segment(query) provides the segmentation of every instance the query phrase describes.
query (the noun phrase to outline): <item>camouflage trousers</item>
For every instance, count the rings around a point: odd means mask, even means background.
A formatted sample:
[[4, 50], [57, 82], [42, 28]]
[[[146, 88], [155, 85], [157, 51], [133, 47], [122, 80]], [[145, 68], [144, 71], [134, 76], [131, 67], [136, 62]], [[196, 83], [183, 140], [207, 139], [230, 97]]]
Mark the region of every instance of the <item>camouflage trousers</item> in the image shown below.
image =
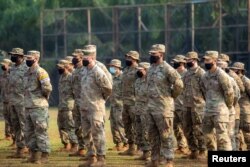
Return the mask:
[[10, 107], [9, 103], [3, 103], [3, 114], [5, 121], [5, 135], [6, 137], [10, 137], [14, 138], [14, 132], [11, 122], [11, 118]]
[[64, 145], [69, 143], [73, 144], [77, 144], [78, 142], [77, 137], [75, 133], [75, 123], [73, 117], [72, 111], [58, 111], [57, 122], [59, 132], [62, 144], [64, 144]]
[[197, 151], [197, 150], [201, 151], [205, 151], [206, 149], [205, 140], [204, 135], [202, 129], [203, 109], [203, 107], [186, 107], [183, 113], [183, 122], [184, 132], [186, 137], [191, 151]]
[[77, 137], [78, 143], [79, 147], [78, 145], [79, 150], [81, 149], [85, 149], [85, 146], [83, 136], [83, 130], [81, 126], [81, 118], [80, 107], [79, 105], [75, 105], [73, 111], [72, 110], [73, 115], [73, 117], [75, 124], [75, 133]]
[[180, 148], [188, 148], [188, 145], [187, 140], [184, 134], [183, 125], [183, 111], [181, 110], [175, 110], [174, 115], [174, 131], [177, 142], [177, 147]]
[[127, 140], [125, 136], [124, 126], [122, 120], [122, 107], [111, 107], [110, 116], [110, 122], [111, 130], [113, 138], [113, 140], [114, 144], [123, 143], [127, 144]]
[[149, 120], [149, 114], [147, 113], [142, 113], [139, 115], [135, 114], [135, 126], [136, 142], [137, 146], [143, 151], [150, 151], [151, 149], [150, 143], [149, 140], [149, 132], [148, 134], [149, 128], [148, 124]]
[[125, 104], [124, 104], [123, 108], [122, 117], [123, 122], [125, 131], [126, 137], [128, 140], [128, 144], [135, 144], [135, 131], [134, 127], [135, 122], [134, 118], [135, 120], [134, 110], [134, 106], [129, 105]]
[[245, 115], [241, 115], [240, 125], [240, 129], [242, 130], [244, 138], [247, 148], [248, 151], [250, 151], [250, 114], [246, 115], [248, 114], [243, 114]]
[[91, 111], [81, 110], [81, 121], [83, 132], [83, 136], [84, 142], [88, 150], [87, 153], [88, 156], [99, 155], [105, 155], [106, 153], [105, 147], [106, 143], [105, 132], [104, 125], [104, 121], [105, 111]]
[[163, 156], [165, 159], [170, 160], [174, 159], [174, 152], [173, 145], [174, 141], [173, 122], [173, 118], [171, 117], [166, 117], [162, 114], [154, 114], [156, 115], [150, 114], [148, 123], [149, 125], [149, 138], [151, 145], [151, 159], [154, 160], [159, 160], [160, 156]]
[[[206, 115], [206, 112], [203, 121], [203, 127], [202, 125], [203, 132], [205, 136], [205, 140], [207, 147], [208, 150], [211, 151], [217, 151], [215, 150], [222, 151], [228, 151], [232, 150], [232, 147], [230, 137], [228, 131], [228, 129], [229, 115]], [[213, 138], [213, 137], [217, 139], [212, 140], [212, 141], [216, 141], [216, 144], [213, 143], [211, 144], [211, 138]], [[215, 144], [217, 147], [218, 148], [214, 148]]]
[[49, 119], [48, 108], [46, 107], [42, 107], [44, 108], [37, 108], [27, 109], [26, 107], [26, 113], [25, 121], [26, 119], [25, 130], [25, 134], [27, 142], [28, 147], [32, 152], [37, 151], [47, 153], [51, 152], [50, 151], [50, 142], [48, 134]]
[[21, 149], [25, 147], [26, 146], [24, 134], [25, 126], [25, 109], [23, 105], [11, 105], [10, 108], [11, 123], [12, 125], [15, 137], [16, 145], [18, 149]]

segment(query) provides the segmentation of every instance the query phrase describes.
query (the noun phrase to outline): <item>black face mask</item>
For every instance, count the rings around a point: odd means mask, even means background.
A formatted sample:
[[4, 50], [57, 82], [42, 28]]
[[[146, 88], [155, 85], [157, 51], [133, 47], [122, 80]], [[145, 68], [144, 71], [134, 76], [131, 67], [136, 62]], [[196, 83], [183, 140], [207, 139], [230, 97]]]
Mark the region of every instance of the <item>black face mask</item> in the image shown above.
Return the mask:
[[205, 67], [208, 71], [209, 70], [213, 67], [213, 64], [211, 63], [205, 63]]
[[229, 67], [228, 69], [227, 67], [225, 70], [226, 73], [229, 73], [230, 71]]
[[26, 60], [26, 64], [29, 68], [30, 67], [34, 64], [34, 60]]
[[18, 57], [17, 56], [13, 56], [12, 54], [11, 59], [11, 60], [14, 64], [15, 63], [18, 61]]
[[143, 76], [143, 72], [141, 71], [137, 71], [137, 73], [136, 73], [138, 77], [138, 78], [142, 78]]
[[240, 74], [240, 71], [238, 71], [234, 72], [238, 75]]
[[88, 61], [90, 60], [84, 60], [86, 59], [82, 60], [83, 66], [88, 66], [90, 62]]
[[132, 61], [130, 60], [126, 60], [125, 64], [127, 65], [125, 66], [131, 66], [132, 65]]
[[79, 63], [80, 62], [79, 59], [75, 58], [72, 59], [72, 64], [75, 65]]
[[65, 71], [65, 69], [60, 69], [62, 68], [58, 69], [58, 72], [60, 75], [64, 73]]
[[2, 70], [5, 71], [8, 69], [4, 66], [1, 66]]
[[150, 62], [151, 64], [156, 63], [157, 63], [160, 58], [161, 57], [155, 56], [150, 56]]
[[176, 68], [180, 67], [180, 63], [174, 63], [173, 65], [174, 69], [178, 69]]
[[187, 67], [191, 68], [192, 67], [194, 66], [194, 63], [192, 62], [187, 62]]

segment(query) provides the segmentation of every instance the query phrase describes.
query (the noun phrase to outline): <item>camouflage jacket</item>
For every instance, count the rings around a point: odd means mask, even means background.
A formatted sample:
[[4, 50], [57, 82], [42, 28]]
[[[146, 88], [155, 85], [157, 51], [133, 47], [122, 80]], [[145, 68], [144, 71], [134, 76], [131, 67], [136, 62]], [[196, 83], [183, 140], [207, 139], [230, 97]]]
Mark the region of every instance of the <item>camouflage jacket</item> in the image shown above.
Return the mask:
[[206, 72], [202, 79], [203, 86], [202, 87], [205, 93], [206, 100], [205, 113], [212, 115], [219, 115], [217, 114], [224, 115], [228, 115], [229, 113], [229, 109], [227, 108], [231, 108], [233, 106], [234, 98], [234, 93], [233, 86], [228, 75], [220, 68], [218, 66], [216, 70], [213, 74], [208, 71]]
[[131, 105], [135, 105], [135, 90], [134, 85], [136, 78], [137, 80], [136, 74], [137, 70], [136, 68], [137, 66], [133, 67], [126, 67], [124, 70], [122, 78], [122, 88], [123, 100], [123, 104]]
[[147, 92], [147, 85], [146, 78], [137, 78], [135, 82], [135, 100], [136, 98], [135, 105], [135, 113], [136, 115], [143, 114], [147, 113], [147, 105], [148, 101]]
[[112, 85], [111, 83], [104, 72], [98, 65], [94, 65], [94, 67], [90, 69], [86, 68], [84, 68], [82, 72], [82, 76], [81, 85], [82, 85], [81, 90], [81, 99], [82, 101], [81, 106], [81, 110], [83, 110], [91, 112], [97, 112], [101, 114], [105, 114], [105, 100], [111, 95], [112, 89]]
[[24, 60], [21, 64], [17, 66], [15, 65], [14, 64], [10, 70], [9, 81], [9, 94], [10, 104], [13, 105], [24, 105], [24, 90], [25, 92], [24, 83], [24, 75], [28, 70], [28, 66], [27, 68], [26, 63]]
[[111, 107], [121, 107], [123, 106], [122, 95], [122, 74], [118, 75], [120, 76], [114, 76], [113, 79], [113, 84], [112, 93], [110, 97], [110, 101]]
[[73, 85], [72, 87], [72, 74], [70, 73], [66, 73], [68, 74], [63, 74], [60, 76], [59, 83], [59, 88], [58, 86], [59, 94], [59, 101], [58, 110], [61, 111], [72, 111], [74, 106]]
[[75, 103], [76, 105], [80, 105], [81, 103], [81, 97], [79, 92], [81, 91], [81, 82], [82, 74], [81, 76], [82, 69], [83, 67], [79, 68], [76, 68], [72, 73], [72, 84], [74, 97]]
[[230, 112], [230, 114], [237, 114], [236, 118], [237, 117], [239, 117], [239, 114], [237, 110], [236, 112], [237, 108], [237, 105], [240, 98], [240, 90], [235, 80], [230, 76], [229, 76], [231, 84], [232, 83], [234, 94], [234, 99], [233, 106], [230, 110], [229, 108]]
[[[175, 100], [175, 111], [183, 111], [183, 100], [184, 96], [183, 95], [183, 91]], [[187, 71], [186, 69], [180, 73], [179, 73], [181, 76], [183, 80], [183, 77]]]
[[25, 92], [25, 108], [33, 108], [44, 107], [48, 107], [48, 102], [49, 96], [52, 90], [52, 85], [51, 85], [49, 76], [47, 72], [42, 68], [38, 65], [37, 66], [30, 68], [29, 69], [25, 74], [24, 78]]
[[148, 91], [148, 109], [149, 113], [154, 114], [163, 114], [168, 117], [173, 117], [174, 105], [174, 98], [175, 98], [182, 92], [183, 88], [183, 83], [181, 79], [181, 77], [176, 70], [167, 63], [165, 61], [158, 65], [154, 65], [154, 64], [149, 68], [147, 77]]
[[245, 91], [242, 95], [241, 93], [241, 97], [239, 101], [240, 106], [241, 110], [241, 114], [244, 115], [249, 115], [250, 113], [250, 79], [245, 76], [242, 76], [241, 79], [245, 88]]
[[239, 88], [241, 93], [244, 93], [245, 92], [245, 88], [243, 83], [240, 77], [233, 71], [229, 69], [228, 74], [230, 76], [235, 80]]
[[97, 67], [98, 65], [104, 72], [108, 79], [111, 83], [112, 85], [112, 76], [110, 72], [108, 70], [104, 64], [96, 60]]
[[202, 68], [198, 66], [196, 69], [190, 69], [184, 74], [183, 79], [184, 84], [183, 97], [183, 105], [186, 107], [204, 107], [205, 105], [204, 95], [201, 88], [202, 82], [202, 77], [205, 73], [205, 72]]
[[1, 76], [0, 77], [0, 82], [1, 94], [2, 102], [7, 103], [9, 102], [9, 90], [8, 85], [9, 87], [8, 81], [9, 83], [8, 79], [9, 81], [9, 72], [5, 72], [7, 71], [3, 72]]

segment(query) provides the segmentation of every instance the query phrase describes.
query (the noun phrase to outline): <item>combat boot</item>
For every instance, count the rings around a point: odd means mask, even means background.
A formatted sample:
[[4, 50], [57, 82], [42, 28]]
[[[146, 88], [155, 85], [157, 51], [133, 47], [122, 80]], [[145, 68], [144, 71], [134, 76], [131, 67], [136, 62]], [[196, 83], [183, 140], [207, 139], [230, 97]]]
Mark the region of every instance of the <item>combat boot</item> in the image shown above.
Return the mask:
[[115, 146], [112, 148], [107, 149], [109, 150], [112, 151], [110, 150], [115, 151], [124, 151], [128, 149], [124, 148], [123, 144], [121, 143], [117, 143], [116, 146]]
[[34, 154], [34, 162], [32, 163], [37, 164], [41, 164], [41, 157], [42, 153], [38, 151], [37, 150]]
[[134, 159], [136, 160], [149, 161], [150, 161], [151, 153], [150, 151], [143, 151], [143, 154], [139, 157]]
[[78, 144], [74, 143], [72, 143], [71, 146], [70, 152], [77, 152], [78, 150]]
[[83, 164], [81, 164], [77, 167], [91, 167], [95, 164], [97, 163], [97, 159], [96, 156], [92, 156], [90, 157], [89, 157], [87, 162]]
[[49, 156], [49, 153], [45, 152], [43, 152], [41, 156], [41, 163], [45, 164], [49, 163], [49, 158], [48, 160]]
[[11, 136], [7, 136], [6, 135], [5, 140], [10, 141], [12, 140], [12, 137]]
[[35, 154], [36, 153], [31, 151], [30, 153], [30, 157], [26, 160], [21, 163], [34, 163], [35, 159], [34, 161]]
[[200, 152], [199, 150], [199, 159], [206, 159], [206, 151], [205, 150], [201, 150]]
[[74, 156], [78, 157], [82, 157], [86, 155], [84, 154], [86, 154], [84, 149], [79, 149], [79, 150], [73, 153], [69, 154], [70, 157], [74, 157]]
[[64, 143], [64, 147], [59, 149], [59, 151], [64, 151], [69, 152], [71, 149], [71, 144], [70, 143], [66, 143], [65, 145]]
[[192, 151], [191, 154], [183, 158], [192, 159], [199, 159], [199, 151], [195, 150], [196, 151]]
[[20, 149], [21, 148], [17, 148], [17, 150], [15, 154], [8, 156], [7, 157], [7, 158], [11, 158], [15, 159], [16, 157], [16, 159], [25, 158], [24, 152], [24, 148]]
[[165, 167], [173, 167], [174, 165], [172, 160], [168, 160], [165, 165]]
[[127, 150], [123, 152], [119, 153], [119, 155], [128, 155], [132, 156], [136, 155], [137, 152], [135, 144], [129, 144], [129, 146], [128, 150]]
[[158, 160], [153, 160], [148, 163], [146, 163], [145, 167], [159, 167], [159, 163]]
[[105, 162], [105, 157], [103, 156], [98, 156], [97, 160], [98, 161], [90, 166], [93, 167], [105, 167], [106, 163]]
[[177, 154], [189, 155], [190, 154], [190, 150], [186, 147], [187, 148], [179, 148], [176, 150], [175, 151], [176, 155]]

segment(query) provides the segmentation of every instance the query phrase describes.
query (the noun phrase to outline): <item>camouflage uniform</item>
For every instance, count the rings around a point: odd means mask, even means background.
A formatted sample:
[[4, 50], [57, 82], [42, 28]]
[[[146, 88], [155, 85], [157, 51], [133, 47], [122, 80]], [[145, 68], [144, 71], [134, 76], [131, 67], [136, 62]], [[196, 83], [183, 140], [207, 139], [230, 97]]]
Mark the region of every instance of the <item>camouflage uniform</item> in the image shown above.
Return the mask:
[[[135, 105], [135, 128], [136, 140], [137, 144], [142, 151], [144, 152], [144, 157], [145, 155], [145, 153], [151, 150], [148, 134], [149, 126], [148, 128], [149, 115], [147, 111], [147, 105], [148, 101], [147, 94], [147, 86], [146, 77], [144, 78], [137, 78], [135, 82], [135, 100], [136, 98]], [[150, 66], [150, 64], [145, 62], [143, 62], [139, 64], [138, 69], [143, 69], [147, 70]]]
[[[25, 118], [26, 122], [25, 127], [25, 133], [27, 140], [27, 144], [31, 152], [37, 152], [35, 153], [41, 152], [44, 154], [48, 154], [50, 151], [50, 145], [48, 133], [49, 116], [48, 109], [49, 104], [48, 103], [49, 96], [52, 90], [52, 87], [48, 73], [42, 68], [38, 64], [30, 68], [25, 74], [24, 84], [25, 86], [25, 114], [26, 114]], [[37, 51], [29, 51], [27, 56], [33, 57], [35, 55], [40, 57], [40, 53]]]
[[[183, 125], [184, 120], [183, 119], [183, 113], [184, 109], [183, 104], [183, 98], [184, 98], [183, 94], [180, 94], [175, 100], [175, 104], [174, 121], [174, 130], [175, 136], [177, 140], [177, 147], [179, 151], [183, 151], [188, 148], [188, 145], [187, 140], [184, 134]], [[176, 55], [173, 60], [172, 59], [173, 63], [186, 63], [185, 58], [185, 57], [181, 55]], [[187, 71], [185, 68], [182, 72], [179, 72], [180, 76], [183, 77]]]
[[[74, 105], [73, 93], [72, 80], [72, 74], [70, 73], [64, 73], [60, 75], [58, 91], [59, 89], [59, 98], [58, 113], [57, 122], [61, 139], [62, 143], [66, 145], [70, 143], [75, 147], [78, 143], [77, 138], [75, 132], [75, 123], [73, 117], [72, 112]], [[66, 60], [60, 60], [58, 65], [56, 66], [64, 68], [66, 64], [71, 63]]]
[[[122, 98], [122, 71], [119, 75], [115, 76], [113, 76], [113, 84], [112, 93], [110, 97], [111, 110], [110, 111], [110, 120], [111, 130], [113, 138], [113, 141], [119, 149], [119, 147], [122, 143], [126, 144], [127, 142], [127, 140], [125, 136], [124, 126], [122, 120], [123, 103]], [[114, 59], [113, 59], [109, 65], [111, 66], [115, 66], [119, 68], [121, 68], [121, 64], [120, 60]]]
[[[203, 89], [205, 93], [206, 101], [205, 111], [203, 125], [203, 132], [206, 137], [213, 134], [213, 130], [216, 129], [217, 150], [223, 150], [227, 151], [232, 150], [231, 142], [228, 131], [229, 113], [229, 108], [233, 107], [234, 96], [234, 92], [233, 87], [228, 76], [221, 68], [217, 67], [215, 72], [211, 73], [209, 71], [205, 73], [202, 79], [203, 85]], [[218, 52], [214, 51], [206, 51], [204, 58], [218, 59]], [[216, 148], [210, 148], [208, 145], [208, 150], [212, 150]]]
[[[20, 65], [16, 66], [14, 64], [10, 70], [9, 81], [9, 92], [10, 106], [11, 120], [14, 131], [16, 141], [17, 149], [17, 153], [20, 153], [21, 150], [26, 147], [24, 135], [25, 127], [25, 118], [24, 97], [24, 90], [25, 92], [24, 83], [24, 74], [27, 72], [28, 68], [26, 64], [24, 60]], [[16, 54], [23, 55], [23, 50], [19, 48], [13, 48], [11, 53], [9, 54]]]
[[[0, 76], [0, 80], [1, 96], [3, 104], [3, 114], [5, 121], [5, 137], [10, 137], [14, 138], [13, 128], [11, 124], [10, 108], [9, 99], [9, 90], [8, 86], [9, 75], [9, 71], [3, 71], [2, 75]], [[8, 59], [3, 59], [3, 62], [2, 60], [1, 65], [6, 66], [6, 65], [9, 66], [11, 65], [11, 61]]]
[[[202, 131], [202, 123], [204, 112], [205, 102], [201, 87], [202, 83], [201, 84], [201, 79], [205, 72], [200, 66], [195, 67], [197, 68], [191, 68], [185, 73], [183, 77], [184, 86], [183, 97], [184, 95], [183, 104], [184, 108], [185, 108], [183, 116], [184, 123], [183, 123], [185, 135], [186, 135], [190, 149], [191, 150], [193, 154], [197, 154], [198, 150], [200, 154], [206, 150], [204, 135]], [[199, 60], [198, 55], [196, 52], [188, 52], [186, 56], [187, 59], [194, 59]], [[192, 158], [196, 158], [198, 157], [194, 157]]]
[[[173, 129], [174, 105], [174, 100], [181, 92], [183, 88], [183, 83], [180, 76], [170, 65], [164, 61], [158, 65], [152, 64], [148, 71], [147, 77], [148, 89], [148, 111], [150, 115], [149, 124], [149, 138], [151, 142], [152, 152], [151, 157], [152, 163], [158, 161], [160, 156], [160, 150], [166, 160], [171, 161], [174, 157], [173, 145], [174, 135]], [[157, 51], [165, 53], [165, 46], [163, 45], [157, 44], [153, 45], [150, 52]]]
[[[131, 150], [133, 152], [135, 149], [135, 131], [134, 127], [135, 119], [135, 113], [134, 109], [135, 105], [135, 91], [134, 84], [136, 79], [136, 75], [137, 69], [135, 68], [139, 65], [137, 65], [133, 67], [126, 67], [123, 72], [122, 80], [122, 84], [123, 104], [123, 109], [122, 116], [125, 132], [127, 140], [128, 138], [129, 150]], [[135, 51], [129, 51], [127, 54], [128, 57], [133, 57], [131, 58], [135, 59], [139, 60], [139, 53]]]
[[[105, 148], [105, 132], [104, 128], [105, 114], [105, 102], [107, 98], [111, 95], [112, 87], [111, 83], [102, 69], [96, 64], [90, 69], [84, 66], [82, 73], [81, 88], [81, 120], [83, 132], [83, 136], [85, 144], [88, 149], [87, 156], [95, 156], [102, 157], [106, 155]], [[91, 49], [91, 46], [86, 46], [86, 50]], [[97, 52], [94, 49], [93, 52]]]
[[[243, 76], [240, 76], [242, 81], [245, 88], [245, 92], [241, 94], [241, 97], [239, 101], [241, 113], [240, 114], [240, 127], [242, 130], [247, 147], [247, 150], [250, 150], [250, 82], [249, 77], [248, 79], [245, 75], [241, 75]], [[240, 62], [237, 62], [233, 64], [232, 68], [235, 69], [245, 71], [244, 64]]]
[[[76, 134], [78, 141], [79, 146], [79, 150], [81, 150], [85, 149], [85, 146], [83, 138], [83, 130], [81, 127], [81, 115], [80, 111], [81, 97], [79, 91], [81, 91], [81, 77], [82, 79], [81, 73], [83, 66], [75, 68], [75, 69], [72, 73], [72, 84], [74, 97], [75, 103], [74, 102], [73, 116], [75, 123], [75, 128]], [[78, 55], [76, 54], [81, 54], [77, 48], [73, 54], [73, 56]]]

